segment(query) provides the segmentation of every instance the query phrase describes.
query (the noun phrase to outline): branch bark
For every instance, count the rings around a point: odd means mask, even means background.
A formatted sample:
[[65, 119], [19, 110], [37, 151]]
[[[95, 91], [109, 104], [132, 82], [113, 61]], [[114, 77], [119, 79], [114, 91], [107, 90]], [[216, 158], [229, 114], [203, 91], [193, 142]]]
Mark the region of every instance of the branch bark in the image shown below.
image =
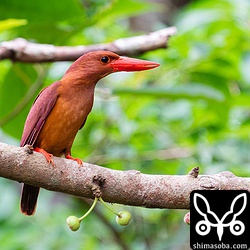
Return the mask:
[[110, 43], [90, 45], [88, 46], [56, 46], [48, 44], [38, 44], [30, 42], [22, 38], [18, 38], [14, 40], [0, 43], [0, 60], [6, 59], [10, 59], [14, 61], [26, 62], [31, 63], [43, 62], [68, 61], [74, 61], [83, 54], [91, 51], [98, 50], [107, 50], [112, 51], [120, 55], [128, 55], [126, 56], [137, 55], [149, 51], [161, 48], [166, 48], [169, 37], [176, 33], [176, 27], [171, 27], [163, 29], [148, 34], [126, 38], [122, 38]]
[[198, 168], [194, 168], [188, 175], [151, 175], [143, 174], [136, 170], [122, 171], [114, 170], [87, 163], [84, 163], [84, 167], [79, 167], [77, 163], [66, 159], [54, 157], [55, 166], [49, 165], [41, 154], [34, 152], [27, 147], [18, 147], [0, 143], [0, 176], [12, 180], [38, 186], [48, 190], [60, 192], [77, 196], [89, 198], [93, 198], [97, 187], [106, 202], [117, 203], [134, 206], [141, 206], [151, 208], [189, 209], [189, 196], [191, 191], [199, 189], [222, 190], [248, 190], [250, 193], [250, 178], [244, 178], [238, 177], [228, 171], [219, 173], [214, 175], [198, 175]]

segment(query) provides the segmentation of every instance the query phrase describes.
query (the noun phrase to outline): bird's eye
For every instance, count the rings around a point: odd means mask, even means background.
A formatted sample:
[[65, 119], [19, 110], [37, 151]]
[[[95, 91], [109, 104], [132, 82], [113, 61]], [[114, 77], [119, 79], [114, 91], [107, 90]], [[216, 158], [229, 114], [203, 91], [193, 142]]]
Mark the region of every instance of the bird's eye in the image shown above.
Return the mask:
[[105, 56], [101, 57], [101, 62], [106, 64], [107, 63], [111, 60], [110, 59], [108, 56]]

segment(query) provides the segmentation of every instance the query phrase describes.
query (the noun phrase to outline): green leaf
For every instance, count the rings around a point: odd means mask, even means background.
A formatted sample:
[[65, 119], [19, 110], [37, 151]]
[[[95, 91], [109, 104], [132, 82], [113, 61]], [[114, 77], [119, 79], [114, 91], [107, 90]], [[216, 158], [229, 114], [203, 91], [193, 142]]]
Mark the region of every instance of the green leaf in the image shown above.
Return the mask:
[[12, 36], [16, 37], [20, 36], [26, 39], [36, 40], [43, 43], [48, 43], [59, 44], [66, 41], [64, 40], [69, 37], [69, 35], [75, 32], [79, 25], [86, 17], [85, 12], [81, 5], [80, 1], [76, 0], [66, 0], [62, 1], [50, 0], [36, 1], [28, 0], [24, 1], [20, 0], [0, 0], [0, 15], [2, 19], [6, 19], [10, 17], [10, 16], [16, 19], [25, 19], [28, 21], [27, 25], [19, 28], [12, 32]]
[[[0, 97], [1, 102], [0, 103], [0, 120], [6, 117], [19, 103], [24, 97], [31, 85], [36, 81], [37, 73], [34, 66], [20, 63], [15, 63], [0, 83], [1, 88]], [[22, 132], [25, 119], [27, 115], [32, 102], [34, 101], [35, 96], [29, 103], [18, 115], [13, 117], [10, 121], [2, 126], [3, 131], [16, 138], [20, 138]]]
[[27, 24], [29, 22], [25, 19], [8, 19], [0, 21], [0, 32], [2, 32], [8, 30], [12, 28], [19, 27]]
[[95, 14], [94, 19], [99, 20], [99, 25], [103, 26], [105, 24], [109, 24], [110, 26], [110, 22], [114, 22], [117, 19], [119, 19], [130, 16], [144, 13], [150, 10], [156, 10], [157, 5], [148, 3], [146, 2], [131, 0], [123, 1], [125, 0], [113, 0], [115, 1], [111, 1], [110, 5], [103, 9], [100, 9], [99, 13]]
[[127, 94], [138, 95], [142, 95], [154, 97], [158, 98], [159, 97], [163, 98], [178, 99], [182, 98], [193, 99], [205, 99], [209, 101], [223, 102], [225, 99], [223, 94], [219, 91], [211, 87], [196, 83], [186, 85], [169, 87], [170, 88], [152, 88], [150, 87], [142, 89], [133, 89], [119, 88], [113, 89], [113, 94], [122, 95]]

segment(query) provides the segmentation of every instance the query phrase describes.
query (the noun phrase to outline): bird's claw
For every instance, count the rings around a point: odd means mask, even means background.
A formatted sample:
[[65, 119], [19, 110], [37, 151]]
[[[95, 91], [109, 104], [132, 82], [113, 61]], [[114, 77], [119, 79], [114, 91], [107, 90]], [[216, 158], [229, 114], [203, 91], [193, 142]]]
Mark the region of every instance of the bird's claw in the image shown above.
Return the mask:
[[33, 149], [35, 150], [34, 151], [38, 152], [44, 155], [44, 156], [49, 164], [53, 164], [51, 165], [54, 166], [54, 161], [53, 163], [52, 156], [54, 156], [43, 149], [37, 147]]
[[83, 166], [83, 161], [81, 159], [72, 157], [72, 156], [68, 154], [68, 155], [65, 156], [66, 160], [67, 159], [73, 160], [77, 162], [79, 166]]

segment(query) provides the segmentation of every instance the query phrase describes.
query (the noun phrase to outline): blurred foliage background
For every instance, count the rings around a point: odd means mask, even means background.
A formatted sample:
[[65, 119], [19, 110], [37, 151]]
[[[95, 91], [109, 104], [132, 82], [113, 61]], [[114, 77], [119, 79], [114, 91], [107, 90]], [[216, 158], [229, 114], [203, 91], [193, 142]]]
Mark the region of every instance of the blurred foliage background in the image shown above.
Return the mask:
[[[249, 176], [250, 172], [249, 136], [250, 124], [250, 17], [250, 2], [246, 0], [229, 0], [177, 1], [163, 0], [158, 3], [133, 0], [118, 0], [114, 1], [96, 0], [66, 0], [62, 1], [48, 0], [40, 1], [0, 0], [0, 42], [20, 37], [39, 43], [49, 43], [57, 45], [76, 45], [109, 42], [119, 38], [140, 34], [173, 25], [178, 28], [178, 33], [170, 39], [169, 48], [146, 53], [140, 58], [158, 61], [162, 66], [149, 72], [114, 74], [101, 81], [97, 87], [94, 107], [84, 128], [79, 133], [73, 146], [73, 156], [82, 157], [85, 161], [120, 170], [136, 169], [149, 174], [187, 174], [192, 167], [200, 166], [202, 174], [210, 174], [228, 170], [240, 176]], [[19, 198], [21, 185], [1, 178], [0, 183], [0, 249], [62, 249], [189, 249], [189, 227], [182, 222], [185, 211], [136, 208], [113, 204], [114, 210], [128, 209], [134, 216], [129, 226], [121, 227], [116, 224], [114, 215], [100, 205], [83, 222], [79, 231], [73, 233], [67, 227], [65, 220], [70, 214], [81, 215], [89, 208], [89, 202], [65, 195], [42, 190], [40, 195], [36, 216], [29, 218], [19, 214]], [[53, 82], [61, 77], [71, 62], [36, 64], [26, 64], [5, 60], [0, 62], [0, 141], [19, 146], [24, 122], [33, 100], [41, 88]]]

